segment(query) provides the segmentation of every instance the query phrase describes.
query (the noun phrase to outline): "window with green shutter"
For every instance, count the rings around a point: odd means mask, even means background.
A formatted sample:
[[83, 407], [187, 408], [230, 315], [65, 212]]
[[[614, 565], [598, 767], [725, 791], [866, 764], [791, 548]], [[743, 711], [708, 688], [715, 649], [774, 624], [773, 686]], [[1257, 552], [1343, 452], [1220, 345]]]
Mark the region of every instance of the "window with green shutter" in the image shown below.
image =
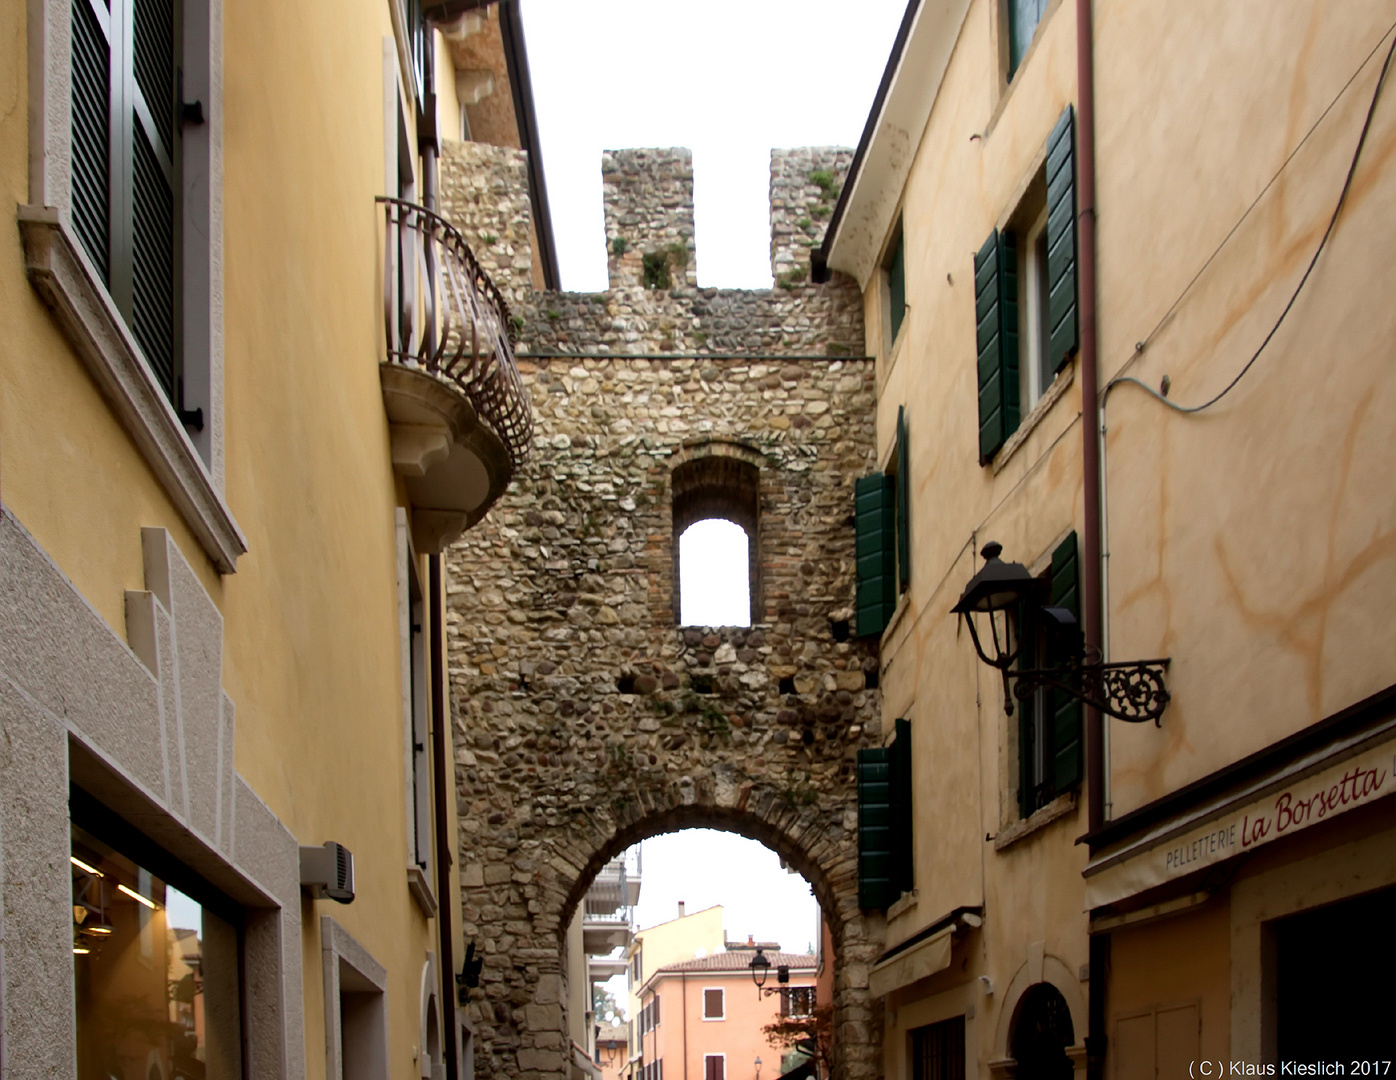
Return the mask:
[[72, 0], [72, 212], [75, 231], [166, 395], [179, 407], [179, 214], [180, 112], [177, 59], [181, 11], [177, 0]]
[[904, 233], [900, 222], [897, 227], [897, 237], [892, 247], [885, 266], [890, 324], [889, 346], [897, 337], [905, 315], [906, 306], [905, 257]]
[[1006, 226], [992, 233], [975, 257], [976, 346], [980, 464], [987, 464], [1018, 428], [1022, 419], [1050, 387], [1078, 350], [1078, 302], [1073, 108], [1067, 105], [1047, 139], [1044, 166], [1026, 187]]
[[899, 406], [896, 433], [896, 454], [897, 470], [895, 480], [896, 512], [896, 537], [898, 568], [898, 593], [908, 591], [911, 575], [909, 493], [911, 482], [905, 406]]
[[1069, 104], [1061, 115], [1048, 139], [1045, 169], [1047, 212], [1046, 236], [1047, 240], [1047, 327], [1047, 362], [1052, 372], [1059, 372], [1078, 349], [1077, 255], [1074, 144], [1074, 111]]
[[876, 473], [858, 479], [855, 484], [856, 562], [856, 634], [861, 637], [879, 634], [884, 630], [896, 606], [896, 485], [893, 477], [882, 473]]
[[1008, 40], [1008, 65], [1007, 78], [1011, 81], [1022, 62], [1035, 35], [1038, 26], [1050, 0], [1008, 0], [1007, 20]]
[[981, 465], [987, 463], [1019, 425], [1019, 364], [1016, 243], [1012, 233], [994, 230], [974, 258], [978, 403], [979, 407], [979, 457]]
[[[1019, 810], [1024, 817], [1077, 785], [1082, 777], [1082, 710], [1080, 702], [1064, 693], [1044, 687], [1027, 700], [1021, 702], [1018, 711], [1019, 737]], [[1047, 584], [1048, 606], [1064, 608], [1080, 621], [1079, 557], [1076, 533], [1072, 532], [1054, 549]], [[1047, 636], [1045, 626], [1037, 620], [1020, 618], [1019, 624], [1025, 639], [1023, 666], [1056, 667], [1070, 659], [1059, 652], [1059, 644]]]
[[859, 750], [857, 760], [858, 806], [859, 903], [865, 909], [884, 909], [913, 887], [914, 877], [912, 838], [912, 790], [910, 727], [908, 720], [897, 719], [893, 743], [888, 746]]

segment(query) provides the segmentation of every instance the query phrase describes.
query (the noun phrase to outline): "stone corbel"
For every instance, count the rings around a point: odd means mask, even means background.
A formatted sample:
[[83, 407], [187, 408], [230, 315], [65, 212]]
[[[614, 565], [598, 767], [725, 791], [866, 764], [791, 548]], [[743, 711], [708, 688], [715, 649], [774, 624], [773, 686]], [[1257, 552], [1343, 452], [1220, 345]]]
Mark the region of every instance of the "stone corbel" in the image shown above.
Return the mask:
[[494, 71], [487, 69], [458, 69], [455, 73], [455, 83], [458, 100], [462, 106], [475, 105], [494, 92], [496, 83]]
[[1017, 1060], [1011, 1057], [1003, 1057], [987, 1061], [988, 1069], [993, 1080], [1012, 1080], [1016, 1076]]
[[419, 424], [393, 423], [391, 427], [391, 450], [394, 470], [403, 475], [423, 477], [431, 466], [446, 459], [450, 452], [451, 432], [446, 424]]

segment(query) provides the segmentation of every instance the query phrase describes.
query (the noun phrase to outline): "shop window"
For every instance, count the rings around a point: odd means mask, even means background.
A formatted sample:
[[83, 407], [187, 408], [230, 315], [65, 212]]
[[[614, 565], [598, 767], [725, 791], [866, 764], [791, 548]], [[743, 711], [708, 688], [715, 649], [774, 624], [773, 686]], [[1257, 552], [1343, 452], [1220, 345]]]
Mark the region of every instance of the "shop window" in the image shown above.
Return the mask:
[[748, 626], [760, 619], [759, 558], [759, 468], [749, 460], [723, 453], [706, 453], [677, 465], [671, 477], [674, 550], [675, 609], [680, 625]]
[[1019, 426], [1022, 419], [1074, 355], [1078, 347], [1073, 109], [1068, 105], [1047, 140], [1044, 163], [1003, 230], [995, 229], [975, 256], [976, 342], [980, 464], [987, 464]]
[[1263, 975], [1273, 989], [1275, 1005], [1273, 1031], [1265, 1033], [1279, 1061], [1318, 1062], [1387, 1059], [1392, 1057], [1390, 973], [1396, 968], [1396, 927], [1391, 918], [1396, 906], [1396, 889], [1384, 889], [1273, 922], [1273, 966]]
[[703, 1020], [725, 1020], [725, 990], [721, 988], [708, 988], [703, 991]]
[[1049, 983], [1038, 983], [1028, 988], [1020, 999], [1013, 1023], [1011, 1050], [1016, 1063], [1016, 1076], [1026, 1080], [1073, 1080], [1073, 1065], [1065, 1050], [1075, 1044], [1074, 1031], [1068, 1005], [1060, 992]]
[[[1019, 810], [1023, 818], [1079, 784], [1082, 773], [1082, 708], [1079, 701], [1061, 692], [1041, 687], [1033, 696], [1020, 702], [1017, 711], [1019, 751]], [[1054, 549], [1044, 582], [1049, 607], [1068, 611], [1079, 627], [1079, 554], [1076, 534], [1072, 532]], [[1061, 665], [1067, 658], [1064, 651], [1071, 646], [1057, 632], [1057, 624], [1040, 616], [1034, 607], [1018, 619], [1018, 631], [1023, 641], [1019, 665], [1039, 669]]]
[[965, 1080], [965, 1055], [964, 1016], [957, 1016], [945, 1021], [913, 1029], [910, 1033], [911, 1064], [912, 1080]]
[[[201, 1077], [207, 1080], [232, 1080], [242, 1076], [239, 955], [240, 913], [235, 906], [150, 844], [79, 794], [74, 799], [75, 812], [87, 807], [95, 811], [71, 826], [71, 857], [77, 1080], [106, 1080], [110, 1077]], [[100, 820], [102, 837], [90, 830]]]

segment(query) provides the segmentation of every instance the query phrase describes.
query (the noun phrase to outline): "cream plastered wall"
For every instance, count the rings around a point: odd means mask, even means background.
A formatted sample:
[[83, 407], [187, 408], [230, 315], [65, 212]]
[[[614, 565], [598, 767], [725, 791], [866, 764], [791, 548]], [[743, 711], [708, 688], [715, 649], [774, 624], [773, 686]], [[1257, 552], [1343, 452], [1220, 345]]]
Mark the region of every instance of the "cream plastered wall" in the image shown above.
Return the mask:
[[[1161, 727], [1112, 729], [1113, 810], [1118, 815], [1392, 684], [1396, 657], [1396, 504], [1389, 475], [1396, 435], [1396, 325], [1389, 254], [1396, 239], [1396, 190], [1390, 162], [1396, 147], [1396, 102], [1386, 87], [1342, 216], [1303, 294], [1256, 366], [1221, 403], [1197, 417], [1177, 416], [1129, 385], [1113, 391], [1108, 402], [1110, 648], [1117, 658], [1172, 654], [1172, 703]], [[1389, 4], [1366, 0], [1343, 4], [1341, 19], [1323, 4], [1189, 3], [1151, 12], [1127, 3], [1102, 5], [1098, 30], [1101, 311], [1101, 369], [1106, 378], [1126, 361], [1376, 45], [1394, 17]], [[1221, 390], [1243, 366], [1273, 325], [1317, 246], [1338, 198], [1386, 49], [1382, 46], [1127, 372], [1155, 386], [1167, 373], [1177, 403], [1197, 404]]]
[[[435, 941], [407, 890], [408, 844], [404, 812], [403, 729], [394, 508], [397, 501], [377, 369], [379, 355], [378, 212], [372, 198], [384, 193], [383, 42], [393, 34], [389, 5], [381, 0], [284, 4], [258, 0], [225, 9], [225, 158], [228, 494], [248, 537], [250, 549], [223, 605], [228, 624], [226, 686], [239, 707], [238, 766], [254, 787], [305, 844], [339, 840], [355, 852], [357, 899], [332, 914], [388, 969], [389, 1055], [392, 1076], [413, 1076], [420, 1042], [422, 967]], [[308, 917], [304, 939], [308, 1076], [323, 1075], [318, 932]]]
[[[969, 639], [949, 610], [980, 563], [977, 552], [990, 539], [1004, 544], [1005, 557], [1039, 570], [1057, 543], [1081, 523], [1079, 388], [1071, 380], [1011, 454], [999, 451], [999, 470], [979, 466], [973, 256], [993, 229], [1004, 226], [1041, 163], [1047, 135], [1075, 91], [1074, 8], [1067, 2], [1050, 6], [1012, 86], [1000, 86], [998, 3], [979, 0], [971, 5], [915, 157], [902, 197], [908, 309], [896, 341], [888, 347], [885, 284], [878, 274], [865, 290], [869, 350], [879, 356], [879, 460], [891, 464], [898, 406], [906, 406], [910, 468], [912, 583], [882, 641], [884, 728], [897, 716], [910, 718], [913, 746], [915, 897], [893, 907], [886, 937], [892, 947], [962, 906], [985, 906], [983, 929], [958, 936], [948, 970], [889, 995], [889, 1035], [884, 1063], [889, 1076], [910, 1076], [904, 1043], [909, 1029], [969, 1010], [970, 1072], [979, 1072], [1002, 1051], [994, 1045], [1016, 976], [1023, 987], [1027, 972], [1069, 972], [1065, 994], [1084, 1014], [1087, 986], [1078, 976], [1089, 955], [1080, 875], [1086, 853], [1073, 842], [1084, 829], [1084, 811], [1067, 807], [1064, 816], [999, 852], [993, 840], [1017, 819], [1017, 720], [1004, 715], [1001, 682], [976, 657]], [[988, 977], [997, 992], [984, 994], [980, 976]]]
[[589, 1019], [587, 1014], [591, 1012], [590, 985], [587, 973], [587, 955], [584, 947], [583, 914], [585, 903], [579, 905], [577, 911], [568, 927], [566, 949], [568, 999], [567, 1003], [568, 1021], [568, 1036], [574, 1044], [585, 1049], [591, 1049], [588, 1036]]

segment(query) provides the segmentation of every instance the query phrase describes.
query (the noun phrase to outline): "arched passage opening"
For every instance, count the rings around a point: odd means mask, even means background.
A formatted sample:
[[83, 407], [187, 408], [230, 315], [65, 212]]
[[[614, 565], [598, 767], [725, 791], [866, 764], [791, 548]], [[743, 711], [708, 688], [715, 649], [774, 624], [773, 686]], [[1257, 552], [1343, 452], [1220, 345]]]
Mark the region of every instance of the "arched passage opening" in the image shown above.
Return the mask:
[[[686, 804], [637, 815], [608, 837], [598, 837], [588, 859], [569, 884], [557, 925], [557, 946], [561, 962], [564, 1029], [577, 1029], [572, 1011], [591, 1000], [589, 970], [577, 957], [576, 926], [585, 924], [589, 896], [612, 881], [618, 861], [645, 874], [644, 864], [625, 855], [644, 841], [675, 840], [696, 830], [713, 830], [757, 842], [794, 873], [812, 896], [820, 919], [801, 930], [797, 923], [773, 936], [708, 918], [711, 912], [690, 907], [682, 913], [686, 958], [674, 954], [672, 933], [663, 953], [644, 949], [645, 925], [616, 968], [625, 972], [629, 1057], [638, 1070], [636, 1080], [659, 1076], [655, 1055], [662, 1045], [671, 1057], [685, 1017], [689, 1020], [690, 1042], [677, 1052], [689, 1059], [687, 1074], [709, 1080], [754, 1080], [754, 1056], [764, 1058], [760, 1075], [775, 1080], [791, 1046], [771, 1043], [763, 1027], [793, 1015], [812, 1014], [821, 1000], [831, 1005], [822, 1027], [842, 1034], [825, 1047], [830, 1058], [820, 1075], [852, 1078], [875, 1075], [880, 1015], [866, 989], [849, 978], [850, 956], [864, 962], [877, 951], [881, 927], [868, 924], [856, 907], [856, 877], [833, 851], [812, 856], [817, 811], [784, 805], [755, 808]], [[721, 1048], [703, 1049], [697, 1033], [714, 1032], [728, 996], [755, 1042], [728, 1060]], [[763, 976], [765, 995], [755, 987], [750, 967], [759, 946], [772, 966]], [[664, 1022], [664, 1008], [670, 1009], [669, 1042], [657, 1042], [653, 1034]], [[589, 983], [582, 993], [573, 983], [579, 978]], [[675, 993], [685, 1006], [673, 1012]], [[675, 1076], [672, 1061], [664, 1072]]]

